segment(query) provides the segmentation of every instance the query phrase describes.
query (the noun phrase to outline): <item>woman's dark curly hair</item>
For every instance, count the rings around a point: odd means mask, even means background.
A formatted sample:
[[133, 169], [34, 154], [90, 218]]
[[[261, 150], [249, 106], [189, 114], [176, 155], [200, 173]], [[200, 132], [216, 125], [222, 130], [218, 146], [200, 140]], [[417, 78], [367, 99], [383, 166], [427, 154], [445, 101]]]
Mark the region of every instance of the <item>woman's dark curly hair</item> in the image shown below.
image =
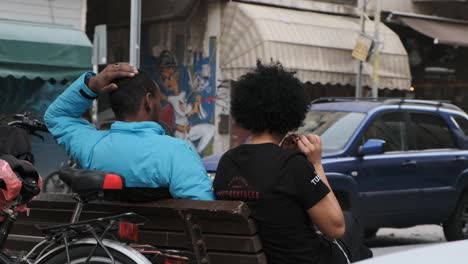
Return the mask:
[[258, 60], [256, 69], [242, 76], [239, 81], [234, 84], [231, 101], [231, 113], [237, 124], [246, 129], [254, 133], [263, 132], [278, 133], [283, 135], [290, 131], [295, 130], [302, 125], [309, 104], [307, 100], [303, 86], [299, 80], [294, 76], [294, 72], [286, 71], [279, 62], [272, 62], [271, 64], [265, 65]]

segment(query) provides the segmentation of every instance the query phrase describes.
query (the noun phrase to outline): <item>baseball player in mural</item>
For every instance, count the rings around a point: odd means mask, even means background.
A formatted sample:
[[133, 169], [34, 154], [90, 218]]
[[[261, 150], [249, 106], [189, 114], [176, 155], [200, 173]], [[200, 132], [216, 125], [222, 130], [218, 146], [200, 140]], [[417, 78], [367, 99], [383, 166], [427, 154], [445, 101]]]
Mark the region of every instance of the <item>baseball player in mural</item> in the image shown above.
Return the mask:
[[215, 132], [215, 126], [209, 123], [202, 123], [207, 117], [207, 113], [204, 109], [202, 103], [202, 96], [193, 89], [195, 87], [189, 87], [189, 93], [180, 89], [180, 77], [175, 56], [170, 51], [163, 51], [159, 57], [159, 66], [161, 81], [167, 93], [162, 99], [167, 101], [173, 109], [174, 117], [173, 127], [176, 137], [183, 139], [192, 144], [199, 154], [201, 155], [213, 137]]

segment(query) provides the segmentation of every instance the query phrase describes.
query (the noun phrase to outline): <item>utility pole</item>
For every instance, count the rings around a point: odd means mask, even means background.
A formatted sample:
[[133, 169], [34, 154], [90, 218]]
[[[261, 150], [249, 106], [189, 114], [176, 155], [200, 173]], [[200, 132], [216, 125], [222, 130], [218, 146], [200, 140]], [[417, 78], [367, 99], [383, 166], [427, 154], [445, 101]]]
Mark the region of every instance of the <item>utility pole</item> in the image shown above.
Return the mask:
[[[358, 71], [356, 80], [355, 97], [358, 98], [362, 97], [362, 79], [363, 65], [363, 61], [358, 61]], [[361, 8], [360, 21], [361, 29], [361, 33], [365, 33], [365, 23], [366, 19], [365, 16], [367, 4], [367, 0], [361, 0], [362, 3]]]
[[[98, 74], [99, 65], [107, 64], [107, 25], [97, 25], [95, 27], [93, 41], [93, 58], [92, 56], [93, 72]], [[92, 124], [96, 127], [98, 126], [98, 100], [93, 100], [93, 101], [90, 113], [91, 119]]]
[[381, 0], [375, 0], [376, 4], [376, 8], [374, 18], [375, 25], [374, 30], [374, 59], [373, 76], [372, 97], [374, 98], [378, 98], [379, 76], [379, 66], [380, 60], [379, 62], [380, 48], [380, 33], [381, 11]]
[[140, 64], [140, 41], [141, 19], [141, 0], [131, 0], [131, 5], [130, 28], [130, 53], [129, 60], [130, 64], [138, 68], [139, 68]]

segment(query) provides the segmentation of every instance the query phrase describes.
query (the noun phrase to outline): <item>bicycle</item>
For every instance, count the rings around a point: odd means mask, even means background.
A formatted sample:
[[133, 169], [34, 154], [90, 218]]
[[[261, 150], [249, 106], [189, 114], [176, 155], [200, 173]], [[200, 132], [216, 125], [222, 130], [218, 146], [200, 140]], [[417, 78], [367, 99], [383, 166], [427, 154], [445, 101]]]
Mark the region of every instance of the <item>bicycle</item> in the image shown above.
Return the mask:
[[[124, 179], [119, 175], [96, 171], [80, 170], [68, 168], [60, 170], [59, 178], [70, 186], [71, 190], [75, 193], [74, 197], [77, 203], [69, 224], [49, 226], [36, 226], [44, 234], [44, 239], [28, 252], [22, 253], [14, 253], [4, 249], [8, 236], [21, 208], [40, 193], [39, 180], [19, 177], [22, 183], [29, 188], [22, 189], [20, 194], [2, 208], [1, 214], [4, 218], [0, 225], [0, 263], [5, 264], [79, 264], [91, 263], [95, 264], [102, 263], [128, 264], [175, 263], [179, 264], [190, 263], [190, 253], [176, 250], [161, 250], [153, 246], [123, 243], [116, 236], [117, 229], [121, 237], [131, 240], [135, 237], [138, 226], [142, 225], [148, 220], [144, 217], [131, 212], [102, 218], [79, 221], [82, 210], [85, 204], [91, 201], [101, 199], [112, 199], [125, 189]], [[37, 131], [48, 132], [45, 125], [34, 119], [30, 118], [28, 114], [20, 115], [13, 115], [14, 121], [7, 123], [8, 126], [22, 128], [32, 135]], [[0, 176], [0, 188], [6, 189], [6, 184]]]

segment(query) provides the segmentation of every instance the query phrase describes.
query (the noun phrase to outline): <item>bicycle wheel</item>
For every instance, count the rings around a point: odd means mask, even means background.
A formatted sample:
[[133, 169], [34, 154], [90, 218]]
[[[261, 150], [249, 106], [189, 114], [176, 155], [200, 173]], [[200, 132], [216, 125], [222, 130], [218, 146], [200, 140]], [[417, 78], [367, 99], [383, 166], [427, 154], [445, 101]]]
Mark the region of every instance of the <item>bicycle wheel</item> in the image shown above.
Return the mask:
[[[94, 246], [90, 245], [77, 245], [69, 248], [70, 260], [71, 264], [84, 264], [88, 257]], [[91, 259], [88, 263], [91, 264], [108, 264], [112, 263], [111, 259], [101, 247], [98, 247], [93, 255]], [[106, 248], [113, 257], [115, 261], [115, 264], [139, 264], [135, 261], [130, 257], [125, 255], [120, 252], [115, 250], [111, 248]], [[67, 257], [66, 252], [67, 251], [63, 250], [52, 256], [44, 263], [51, 264], [67, 264]]]

